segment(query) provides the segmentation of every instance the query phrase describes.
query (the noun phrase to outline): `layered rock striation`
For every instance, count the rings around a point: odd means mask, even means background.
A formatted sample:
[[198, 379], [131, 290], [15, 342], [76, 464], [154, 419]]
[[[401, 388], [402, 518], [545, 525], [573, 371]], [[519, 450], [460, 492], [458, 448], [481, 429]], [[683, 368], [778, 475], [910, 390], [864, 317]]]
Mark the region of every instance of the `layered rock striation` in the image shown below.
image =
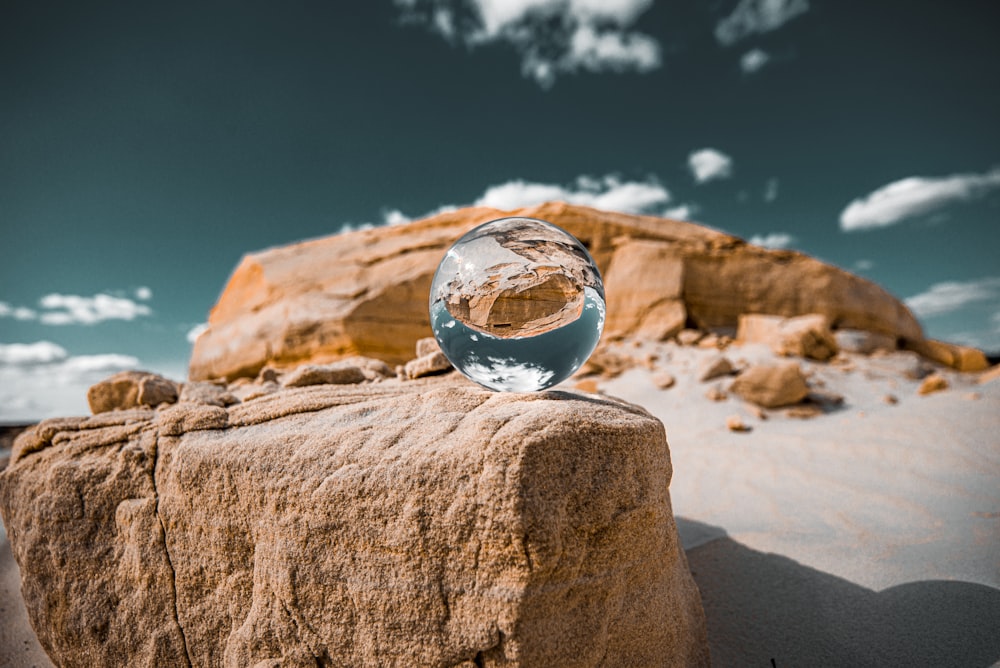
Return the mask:
[[[672, 469], [662, 424], [641, 409], [618, 401], [553, 392], [524, 395], [491, 393], [446, 376], [406, 382], [388, 380], [364, 384], [288, 386], [229, 404], [202, 386], [180, 403], [105, 412], [93, 417], [44, 421], [18, 438], [10, 467], [0, 475], [0, 507], [22, 575], [24, 598], [41, 644], [58, 665], [201, 666], [707, 666], [707, 645], [700, 599], [678, 542], [668, 491]], [[269, 373], [259, 382], [277, 386]]]
[[[797, 252], [765, 250], [735, 237], [694, 224], [652, 217], [612, 213], [557, 202], [510, 212], [478, 207], [445, 213], [407, 225], [352, 232], [251, 254], [242, 259], [209, 317], [209, 327], [195, 343], [190, 369], [191, 379], [253, 377], [265, 366], [289, 367], [303, 362], [326, 363], [349, 355], [367, 355], [395, 365], [407, 361], [416, 340], [431, 335], [426, 301], [433, 273], [449, 245], [474, 226], [509, 214], [543, 219], [564, 228], [583, 242], [604, 275], [607, 300], [607, 337], [664, 340], [687, 327], [736, 330], [740, 315], [758, 313], [789, 317], [818, 313], [832, 328], [868, 331], [882, 335], [898, 345], [917, 345], [924, 340], [920, 325], [903, 304], [876, 284]], [[503, 315], [509, 320], [519, 316], [517, 295], [512, 293]]]

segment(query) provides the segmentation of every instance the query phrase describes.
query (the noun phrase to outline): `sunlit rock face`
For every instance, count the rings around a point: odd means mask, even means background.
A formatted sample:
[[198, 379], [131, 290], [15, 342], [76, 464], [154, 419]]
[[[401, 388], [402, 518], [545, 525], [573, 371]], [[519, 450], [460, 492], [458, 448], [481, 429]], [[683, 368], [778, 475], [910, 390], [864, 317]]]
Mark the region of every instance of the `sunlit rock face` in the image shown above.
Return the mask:
[[547, 388], [567, 378], [583, 364], [597, 345], [604, 327], [605, 309], [603, 282], [592, 258], [580, 242], [557, 226], [535, 219], [515, 217], [488, 222], [465, 234], [448, 250], [435, 275], [430, 292], [430, 321], [435, 336], [443, 352], [456, 368], [472, 380], [491, 389], [509, 391], [533, 391]]

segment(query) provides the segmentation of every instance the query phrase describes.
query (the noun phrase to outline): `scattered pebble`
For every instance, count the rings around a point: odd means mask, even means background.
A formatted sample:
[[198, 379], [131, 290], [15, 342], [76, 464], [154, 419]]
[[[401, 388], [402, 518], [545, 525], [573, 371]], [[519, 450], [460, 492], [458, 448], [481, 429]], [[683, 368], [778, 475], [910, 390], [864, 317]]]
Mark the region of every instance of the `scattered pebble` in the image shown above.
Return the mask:
[[751, 431], [751, 427], [747, 425], [739, 415], [731, 415], [726, 418], [726, 425], [729, 430], [733, 432], [743, 433]]
[[668, 389], [674, 386], [676, 382], [676, 378], [668, 372], [663, 371], [655, 373], [651, 376], [651, 380], [657, 388], [663, 390]]
[[599, 387], [596, 379], [588, 378], [578, 381], [574, 386], [574, 388], [579, 391], [589, 393], [599, 393]]
[[894, 405], [898, 404], [899, 400], [895, 395], [891, 394], [886, 394], [882, 399], [884, 403], [890, 405]]
[[949, 384], [946, 378], [936, 373], [932, 373], [923, 380], [917, 391], [919, 395], [927, 395], [947, 389]]
[[705, 394], [706, 398], [716, 402], [724, 401], [728, 398], [728, 394], [723, 389], [717, 385], [714, 385], [708, 389]]

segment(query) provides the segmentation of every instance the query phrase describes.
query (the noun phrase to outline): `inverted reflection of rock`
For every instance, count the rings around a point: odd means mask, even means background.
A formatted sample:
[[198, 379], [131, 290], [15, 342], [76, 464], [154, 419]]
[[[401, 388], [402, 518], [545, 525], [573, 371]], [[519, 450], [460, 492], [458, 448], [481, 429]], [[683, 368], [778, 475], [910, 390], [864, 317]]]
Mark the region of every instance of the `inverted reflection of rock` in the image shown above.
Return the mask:
[[526, 391], [550, 387], [566, 379], [578, 368], [596, 344], [603, 329], [605, 314], [605, 302], [596, 291], [585, 287], [583, 302], [579, 317], [565, 325], [544, 330], [533, 336], [506, 338], [475, 330], [451, 315], [448, 309], [440, 302], [431, 307], [432, 328], [439, 342], [457, 368], [470, 379], [492, 389], [507, 391]]

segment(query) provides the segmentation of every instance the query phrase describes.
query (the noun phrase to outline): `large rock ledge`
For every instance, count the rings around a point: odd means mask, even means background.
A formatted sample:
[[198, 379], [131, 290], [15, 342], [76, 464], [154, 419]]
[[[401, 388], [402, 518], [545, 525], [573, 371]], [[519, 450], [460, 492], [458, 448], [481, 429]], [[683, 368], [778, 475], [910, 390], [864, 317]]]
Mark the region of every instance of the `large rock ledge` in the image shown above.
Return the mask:
[[227, 408], [186, 403], [160, 410], [139, 409], [42, 423], [18, 439], [10, 467], [0, 475], [0, 507], [22, 575], [24, 599], [42, 645], [58, 665], [203, 666], [687, 666], [708, 664], [706, 634], [700, 598], [680, 548], [669, 500], [670, 460], [662, 424], [639, 408], [605, 399], [553, 392], [530, 395], [493, 394], [448, 378], [370, 386], [319, 386], [290, 389]]

